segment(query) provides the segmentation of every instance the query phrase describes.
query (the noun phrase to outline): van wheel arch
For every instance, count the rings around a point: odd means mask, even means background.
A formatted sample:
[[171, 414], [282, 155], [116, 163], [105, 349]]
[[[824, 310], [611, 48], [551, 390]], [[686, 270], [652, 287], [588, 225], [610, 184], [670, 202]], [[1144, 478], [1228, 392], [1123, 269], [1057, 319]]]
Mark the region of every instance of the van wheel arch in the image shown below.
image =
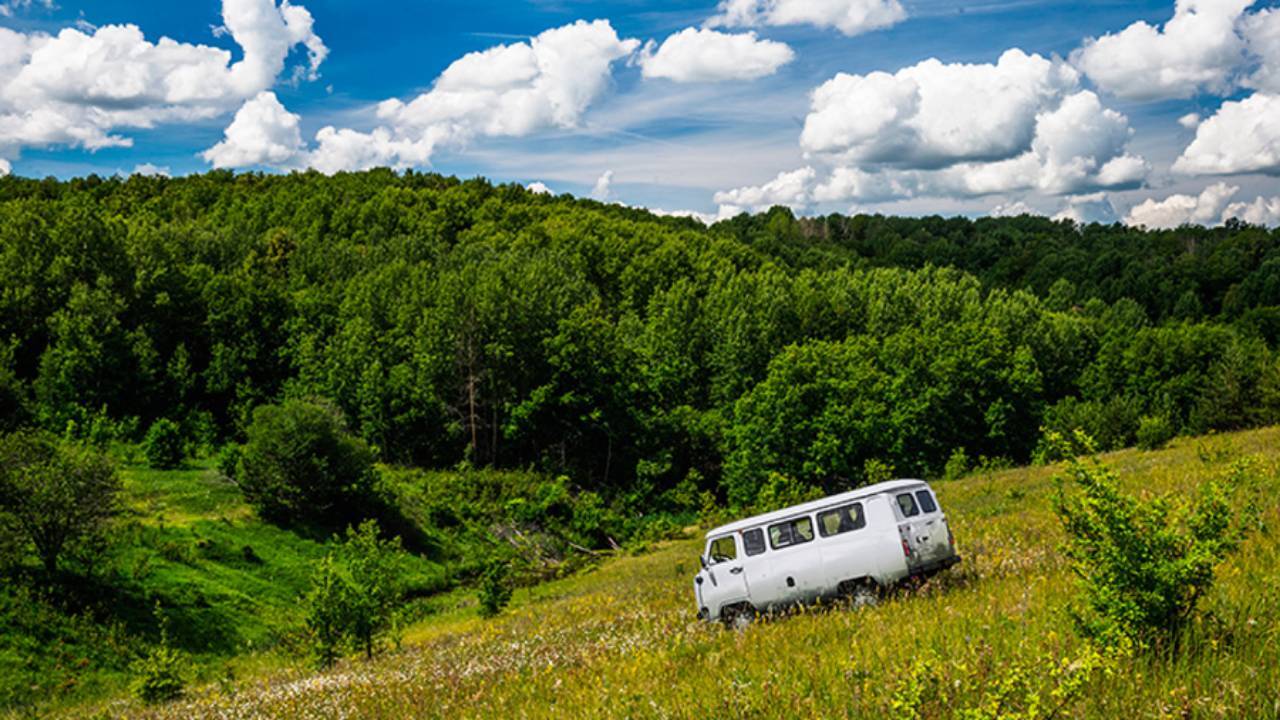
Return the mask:
[[841, 596], [849, 599], [854, 607], [875, 606], [879, 601], [883, 593], [883, 586], [871, 576], [842, 581], [838, 586], [838, 591]]
[[748, 602], [741, 602], [722, 607], [720, 611], [720, 619], [726, 629], [744, 629], [755, 620], [757, 612], [754, 606]]

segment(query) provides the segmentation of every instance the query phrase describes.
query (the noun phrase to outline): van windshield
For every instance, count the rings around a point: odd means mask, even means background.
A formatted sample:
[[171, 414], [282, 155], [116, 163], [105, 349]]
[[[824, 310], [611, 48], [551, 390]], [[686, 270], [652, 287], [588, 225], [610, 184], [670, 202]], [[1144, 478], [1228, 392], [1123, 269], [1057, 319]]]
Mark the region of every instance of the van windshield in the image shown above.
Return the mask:
[[737, 555], [735, 540], [733, 536], [723, 536], [712, 541], [708, 554], [711, 564], [735, 560]]
[[810, 517], [804, 516], [773, 525], [769, 527], [770, 540], [773, 548], [777, 549], [810, 541], [814, 539], [813, 525]]

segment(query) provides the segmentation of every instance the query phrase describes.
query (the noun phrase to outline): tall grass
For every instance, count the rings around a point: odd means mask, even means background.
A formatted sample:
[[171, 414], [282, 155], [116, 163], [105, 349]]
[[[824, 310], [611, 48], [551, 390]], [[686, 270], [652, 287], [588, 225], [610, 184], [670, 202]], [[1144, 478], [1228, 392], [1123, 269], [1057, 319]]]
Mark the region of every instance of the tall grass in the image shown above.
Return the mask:
[[812, 608], [733, 632], [694, 619], [691, 579], [701, 542], [696, 537], [662, 545], [647, 555], [620, 558], [587, 573], [518, 592], [510, 610], [493, 620], [480, 620], [471, 606], [455, 607], [409, 630], [403, 650], [369, 662], [351, 660], [324, 674], [297, 669], [268, 674], [229, 690], [209, 685], [178, 705], [146, 709], [125, 701], [94, 709], [115, 717], [170, 718], [612, 717], [616, 718], [859, 717], [967, 717], [1260, 718], [1280, 716], [1280, 549], [1273, 530], [1280, 518], [1274, 495], [1280, 488], [1280, 428], [1178, 442], [1160, 452], [1125, 451], [1106, 456], [1128, 490], [1153, 494], [1186, 491], [1207, 475], [1230, 473], [1233, 460], [1250, 456], [1267, 499], [1259, 529], [1219, 571], [1219, 582], [1205, 602], [1207, 617], [1192, 627], [1182, 653], [1170, 659], [1129, 652], [1102, 656], [1074, 634], [1066, 608], [1074, 593], [1073, 580], [1058, 549], [1063, 537], [1051, 507], [1053, 466], [976, 475], [935, 485], [966, 562], [921, 588], [901, 591], [874, 608]]

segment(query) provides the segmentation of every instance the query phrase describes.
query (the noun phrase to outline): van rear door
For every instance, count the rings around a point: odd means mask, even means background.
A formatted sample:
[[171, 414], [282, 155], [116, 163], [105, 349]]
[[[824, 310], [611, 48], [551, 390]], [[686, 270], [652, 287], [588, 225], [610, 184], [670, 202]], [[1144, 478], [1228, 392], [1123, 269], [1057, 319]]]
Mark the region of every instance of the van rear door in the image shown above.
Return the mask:
[[894, 503], [899, 519], [899, 531], [905, 545], [909, 549], [908, 566], [911, 570], [937, 564], [951, 555], [950, 535], [945, 516], [941, 511], [930, 489], [924, 485], [894, 493]]

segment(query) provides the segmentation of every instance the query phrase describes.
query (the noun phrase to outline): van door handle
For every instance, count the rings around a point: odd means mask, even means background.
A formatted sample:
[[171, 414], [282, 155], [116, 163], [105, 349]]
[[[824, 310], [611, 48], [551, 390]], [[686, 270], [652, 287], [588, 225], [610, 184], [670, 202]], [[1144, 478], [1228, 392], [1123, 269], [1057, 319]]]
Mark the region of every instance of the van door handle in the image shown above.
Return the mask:
[[743, 572], [743, 568], [741, 566], [730, 569], [729, 572], [732, 574], [739, 574]]

